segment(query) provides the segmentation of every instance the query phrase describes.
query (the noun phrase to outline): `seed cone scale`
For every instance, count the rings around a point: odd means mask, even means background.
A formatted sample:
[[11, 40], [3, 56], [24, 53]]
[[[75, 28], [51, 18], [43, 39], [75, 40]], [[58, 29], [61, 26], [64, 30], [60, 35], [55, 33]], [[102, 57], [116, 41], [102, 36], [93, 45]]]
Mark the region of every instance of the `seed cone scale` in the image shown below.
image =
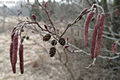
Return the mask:
[[59, 41], [59, 42], [63, 47], [65, 44], [66, 43], [64, 38], [60, 38]]
[[43, 38], [43, 41], [50, 41], [48, 40], [52, 37], [51, 36], [50, 34], [46, 34]]

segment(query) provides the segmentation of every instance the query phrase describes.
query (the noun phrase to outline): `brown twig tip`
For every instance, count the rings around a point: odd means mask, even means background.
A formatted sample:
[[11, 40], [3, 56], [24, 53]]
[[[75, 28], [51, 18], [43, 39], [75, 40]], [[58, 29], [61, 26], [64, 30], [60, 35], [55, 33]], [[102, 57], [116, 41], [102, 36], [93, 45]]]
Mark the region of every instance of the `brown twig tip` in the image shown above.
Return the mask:
[[24, 63], [23, 50], [23, 44], [21, 43], [19, 47], [19, 53], [20, 65], [20, 71], [22, 75], [24, 72]]
[[84, 46], [87, 46], [88, 44], [88, 29], [90, 21], [92, 18], [94, 14], [93, 10], [92, 12], [91, 10], [88, 14], [86, 20], [85, 18], [84, 29]]

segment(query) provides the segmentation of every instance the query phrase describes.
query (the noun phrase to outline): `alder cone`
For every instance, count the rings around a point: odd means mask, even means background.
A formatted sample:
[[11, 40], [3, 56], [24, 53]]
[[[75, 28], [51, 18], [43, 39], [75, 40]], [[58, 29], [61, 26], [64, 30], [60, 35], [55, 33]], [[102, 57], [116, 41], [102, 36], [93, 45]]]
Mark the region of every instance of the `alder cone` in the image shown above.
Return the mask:
[[88, 30], [89, 24], [94, 14], [93, 10], [92, 12], [91, 10], [88, 14], [86, 20], [85, 18], [84, 29], [84, 46], [87, 46], [88, 44]]
[[21, 42], [19, 49], [19, 53], [20, 65], [20, 71], [22, 75], [24, 72], [24, 63], [23, 50], [23, 44]]
[[104, 23], [105, 13], [102, 13], [100, 16], [99, 23], [99, 27], [97, 39], [96, 46], [95, 57], [97, 57], [98, 56], [100, 52], [102, 39], [102, 35], [104, 27]]
[[52, 57], [56, 54], [56, 48], [55, 47], [51, 47], [49, 53], [51, 58]]
[[50, 34], [46, 34], [43, 38], [43, 41], [50, 41], [48, 40], [52, 37], [51, 36]]
[[59, 41], [59, 42], [63, 47], [65, 44], [66, 43], [64, 38], [60, 38]]
[[56, 40], [52, 40], [51, 43], [54, 47], [57, 43], [57, 41]]

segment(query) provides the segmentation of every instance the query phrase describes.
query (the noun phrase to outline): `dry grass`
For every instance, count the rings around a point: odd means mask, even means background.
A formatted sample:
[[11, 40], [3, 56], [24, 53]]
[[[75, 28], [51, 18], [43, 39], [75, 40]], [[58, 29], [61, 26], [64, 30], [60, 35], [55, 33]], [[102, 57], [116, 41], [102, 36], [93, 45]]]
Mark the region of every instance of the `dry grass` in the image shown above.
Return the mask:
[[[19, 61], [18, 59], [17, 69], [17, 73], [15, 74], [12, 73], [9, 57], [9, 53], [10, 37], [10, 29], [7, 30], [9, 31], [2, 32], [0, 35], [0, 57], [1, 55], [0, 62], [0, 80], [72, 80], [69, 72], [65, 66], [63, 65], [59, 59], [59, 57], [57, 53], [54, 58], [49, 57], [48, 51], [51, 45], [49, 43], [45, 42], [42, 41], [41, 37], [37, 34], [31, 34], [30, 39], [31, 40], [25, 40], [24, 45], [25, 49], [24, 50], [25, 72], [22, 76], [20, 73], [19, 68]], [[87, 67], [92, 61], [88, 56], [81, 53], [75, 54], [74, 53], [72, 54], [68, 52], [66, 52], [68, 56], [68, 64], [67, 64], [69, 68], [72, 71], [74, 78], [75, 76], [75, 80], [83, 80], [81, 79], [88, 80], [117, 80], [114, 78], [114, 74], [113, 74], [106, 76], [106, 75], [109, 71], [109, 70], [106, 66], [106, 60], [102, 60], [98, 58], [96, 65], [88, 69], [84, 68]], [[82, 36], [83, 32], [78, 29], [72, 28], [71, 27], [66, 35], [71, 39], [69, 41], [74, 44], [83, 49], [84, 49], [88, 50], [88, 48], [84, 48], [83, 45], [83, 40]], [[62, 61], [65, 62], [65, 55], [60, 45], [57, 45], [57, 49], [62, 57]], [[14, 24], [9, 24], [9, 25], [13, 25]], [[60, 24], [63, 25], [65, 24]], [[8, 27], [10, 26], [5, 26]], [[17, 23], [13, 23], [15, 24]]]

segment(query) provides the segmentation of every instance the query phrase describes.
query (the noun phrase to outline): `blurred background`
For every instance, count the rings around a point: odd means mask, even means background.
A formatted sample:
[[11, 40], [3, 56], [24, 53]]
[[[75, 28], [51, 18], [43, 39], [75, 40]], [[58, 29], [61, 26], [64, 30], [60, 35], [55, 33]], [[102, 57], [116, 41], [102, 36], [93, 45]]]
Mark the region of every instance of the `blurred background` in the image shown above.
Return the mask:
[[[87, 69], [84, 67], [87, 67], [93, 61], [90, 57], [90, 56], [83, 53], [90, 53], [91, 36], [93, 31], [93, 27], [95, 23], [95, 19], [90, 23], [89, 30], [89, 43], [88, 47], [84, 47], [83, 40], [84, 20], [85, 22], [86, 15], [77, 23], [68, 29], [67, 33], [63, 36], [66, 38], [64, 39], [69, 38], [69, 43], [76, 47], [72, 48], [71, 47], [71, 51], [79, 49], [82, 51], [77, 53], [75, 52], [70, 52], [63, 50], [63, 49], [59, 44], [56, 46], [57, 50], [57, 54], [53, 58], [49, 57], [48, 51], [51, 46], [49, 42], [44, 42], [42, 41], [42, 37], [40, 34], [41, 31], [36, 30], [34, 34], [30, 32], [34, 30], [30, 27], [36, 25], [31, 25], [28, 29], [24, 30], [26, 31], [25, 35], [29, 36], [30, 40], [25, 40], [24, 45], [24, 53], [25, 69], [25, 73], [21, 76], [19, 69], [19, 61], [18, 59], [17, 68], [17, 73], [13, 75], [12, 71], [9, 58], [9, 54], [10, 36], [12, 28], [17, 25], [20, 21], [28, 21], [26, 20], [32, 21], [32, 14], [36, 15], [37, 20], [42, 27], [45, 24], [49, 25], [50, 24], [46, 14], [39, 6], [37, 2], [37, 0], [0, 0], [0, 57], [1, 55], [0, 62], [0, 80], [54, 80], [120, 80], [120, 56], [119, 58], [120, 52], [120, 0], [39, 0], [39, 1], [42, 5], [46, 7], [50, 16], [53, 21], [58, 33], [61, 34], [67, 25], [67, 24], [72, 22], [80, 13], [84, 8], [90, 8], [93, 4], [97, 4], [103, 7], [104, 10], [106, 15], [104, 29], [103, 34], [103, 38], [101, 51], [100, 55], [103, 57], [98, 57], [95, 63], [95, 66], [93, 66]], [[117, 45], [116, 51], [112, 54], [111, 49], [113, 43], [116, 43]]]

